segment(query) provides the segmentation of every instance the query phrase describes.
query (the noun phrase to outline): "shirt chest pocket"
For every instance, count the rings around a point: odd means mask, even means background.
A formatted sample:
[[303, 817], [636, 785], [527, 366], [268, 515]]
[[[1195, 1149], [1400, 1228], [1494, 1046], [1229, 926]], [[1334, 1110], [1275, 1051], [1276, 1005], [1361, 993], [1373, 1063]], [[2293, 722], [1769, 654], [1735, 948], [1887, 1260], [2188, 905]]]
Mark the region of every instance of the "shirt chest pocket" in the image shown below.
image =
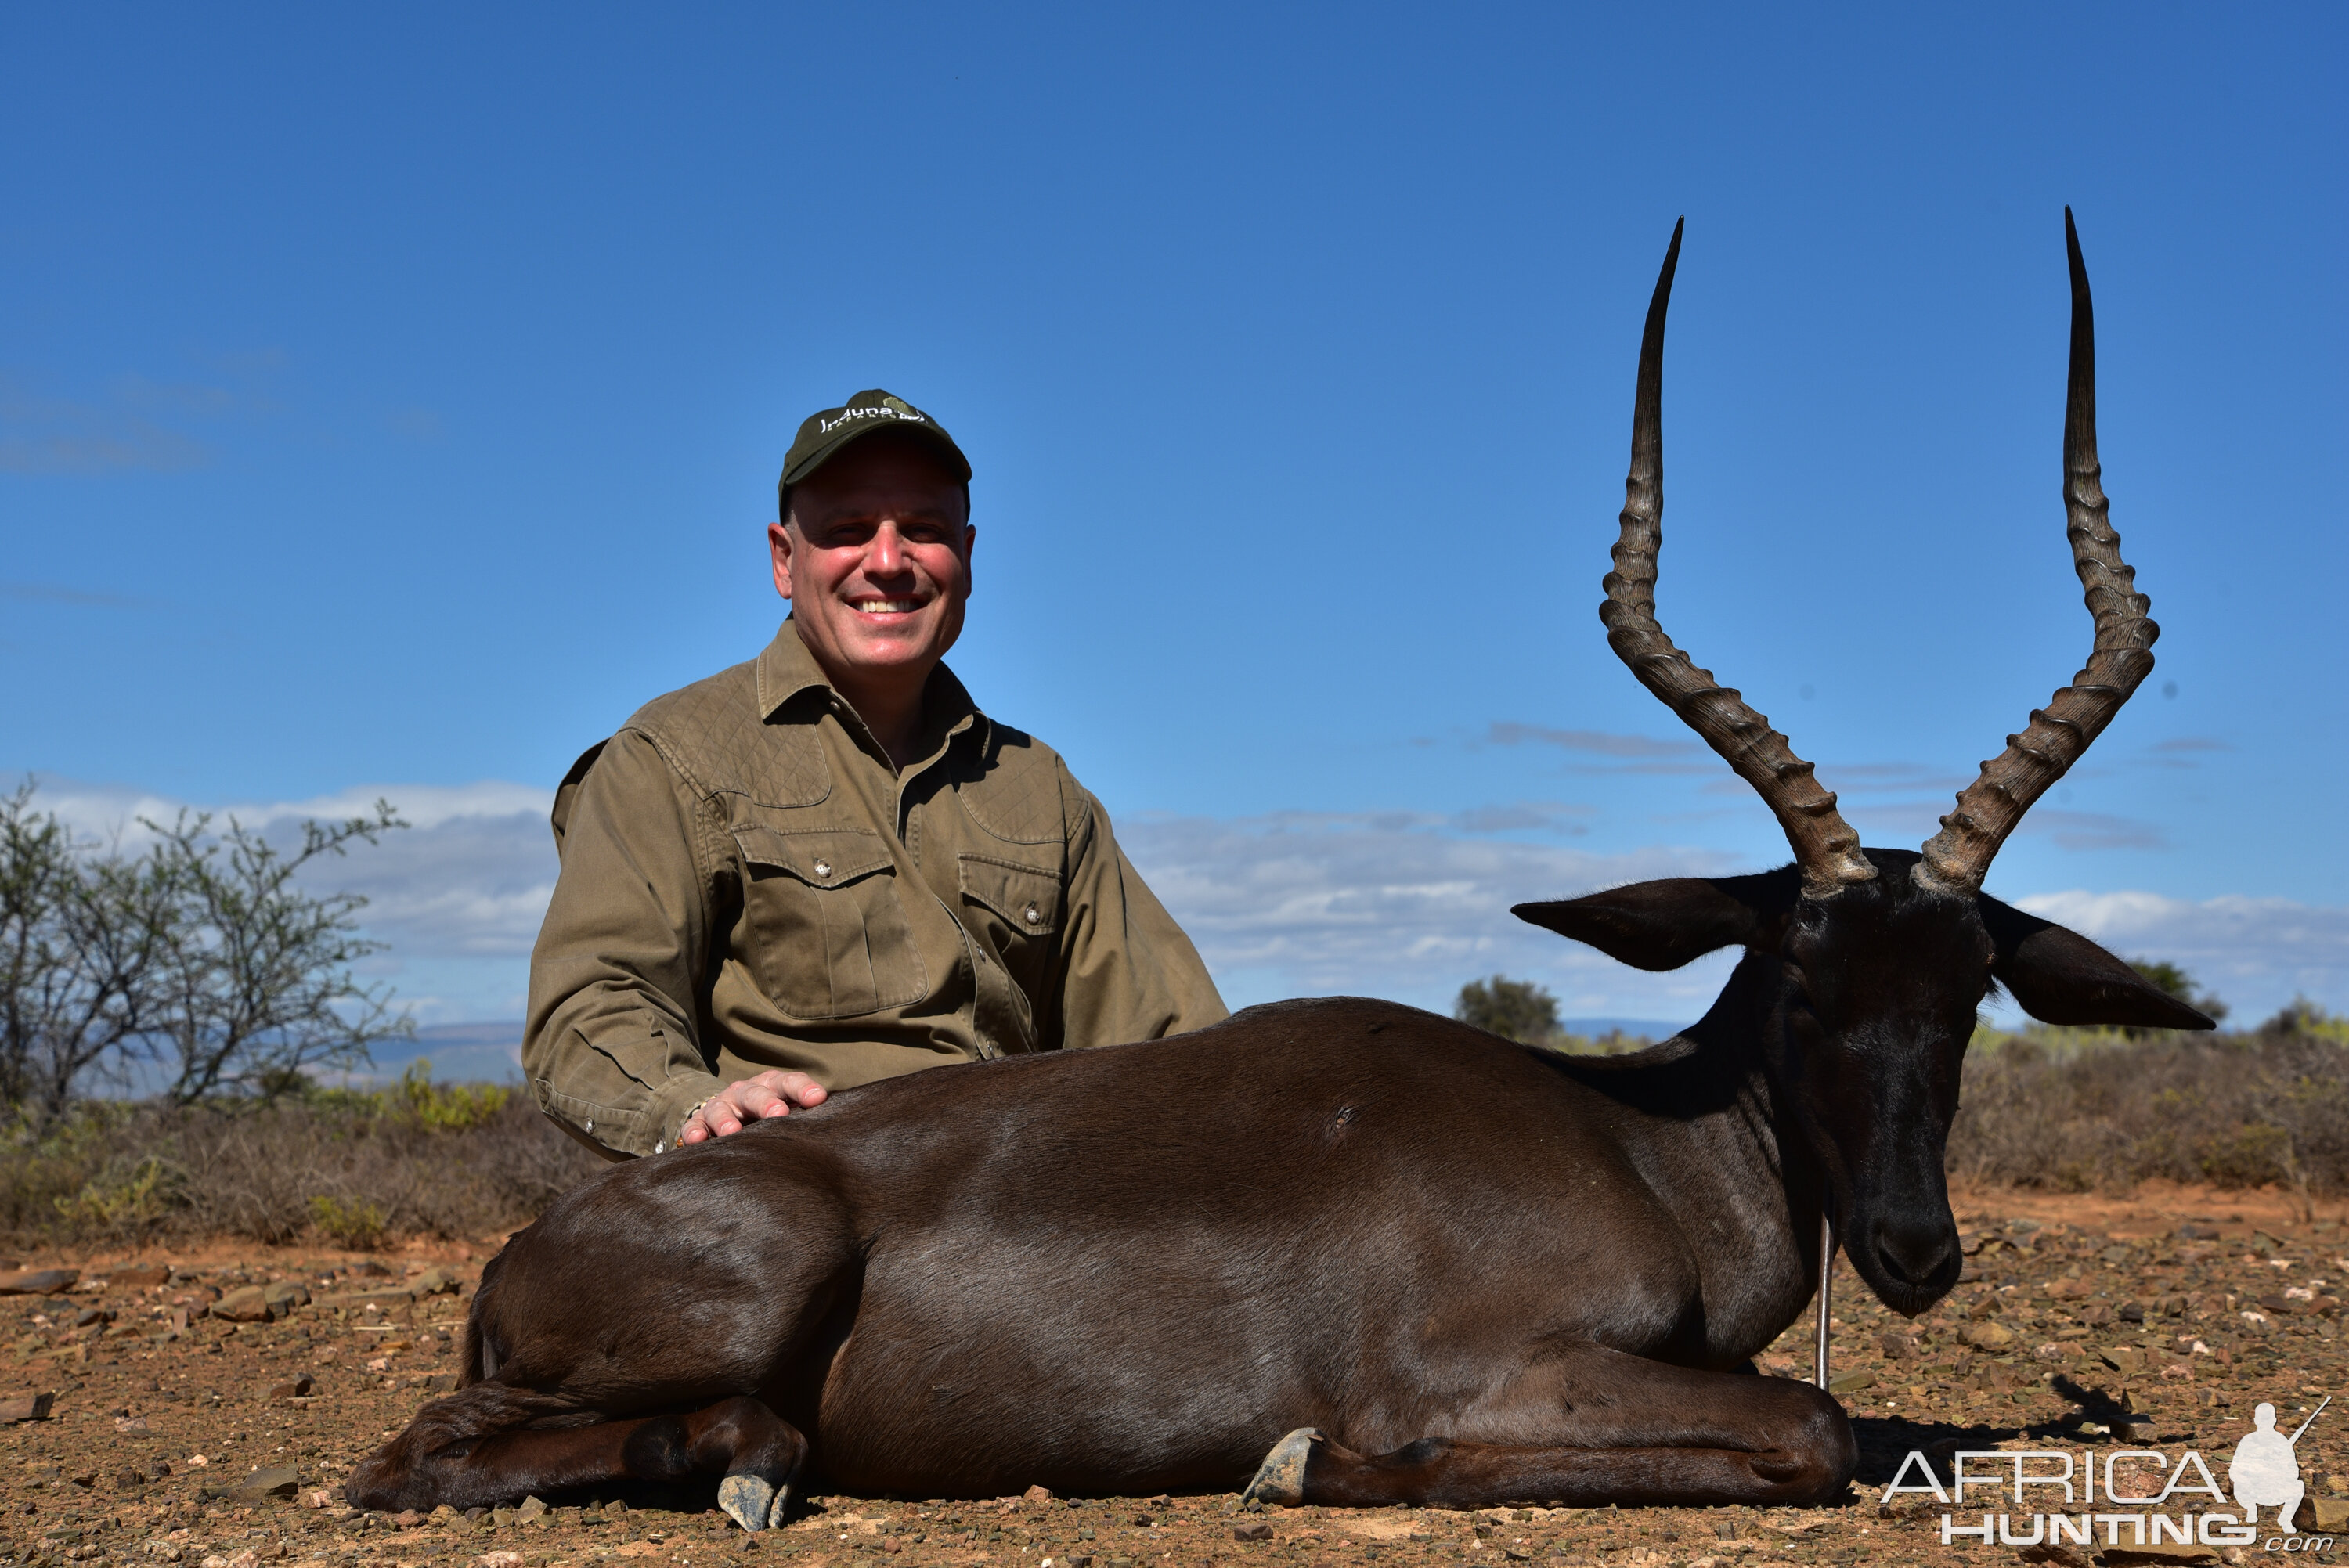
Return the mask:
[[1048, 971], [1064, 917], [1064, 892], [1058, 872], [982, 855], [963, 852], [957, 861], [967, 924], [999, 955], [1008, 970], [1028, 989]]
[[767, 995], [785, 1014], [808, 1020], [857, 1016], [912, 1003], [926, 993], [926, 973], [899, 896], [891, 847], [876, 833], [864, 829], [798, 827], [789, 812], [771, 810], [738, 816], [730, 829], [744, 861], [744, 961]]

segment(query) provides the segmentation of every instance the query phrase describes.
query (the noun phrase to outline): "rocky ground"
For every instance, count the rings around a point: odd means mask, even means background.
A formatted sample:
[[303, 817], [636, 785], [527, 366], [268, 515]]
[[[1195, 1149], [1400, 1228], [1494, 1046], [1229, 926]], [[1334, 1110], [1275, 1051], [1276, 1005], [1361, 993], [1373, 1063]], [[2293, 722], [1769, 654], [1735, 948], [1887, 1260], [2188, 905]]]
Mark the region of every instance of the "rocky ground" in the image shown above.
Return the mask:
[[[1970, 1255], [1964, 1282], [1936, 1311], [1912, 1323], [1887, 1314], [1841, 1269], [1835, 1309], [1836, 1389], [1851, 1414], [1865, 1454], [1858, 1481], [1839, 1505], [1813, 1509], [1240, 1510], [1235, 1496], [913, 1501], [822, 1496], [787, 1530], [748, 1537], [698, 1496], [527, 1502], [481, 1517], [368, 1515], [342, 1506], [336, 1488], [355, 1462], [453, 1379], [466, 1298], [487, 1248], [437, 1247], [372, 1257], [287, 1252], [29, 1261], [0, 1304], [0, 1328], [15, 1337], [0, 1387], [0, 1568], [181, 1563], [182, 1568], [568, 1568], [613, 1556], [681, 1564], [782, 1559], [807, 1568], [1192, 1568], [1204, 1564], [1475, 1562], [1708, 1568], [1775, 1561], [1812, 1563], [2212, 1561], [2280, 1555], [2283, 1545], [2135, 1552], [2127, 1544], [2026, 1548], [1940, 1539], [1943, 1506], [1924, 1494], [1881, 1497], [1910, 1449], [1942, 1466], [1957, 1449], [2200, 1450], [2219, 1473], [2262, 1399], [2290, 1429], [2345, 1381], [2338, 1300], [2349, 1280], [2349, 1229], [2338, 1218], [2296, 1219], [2275, 1196], [2175, 1190], [2120, 1202], [2002, 1192], [1959, 1199]], [[2301, 1519], [2348, 1537], [2349, 1489], [2349, 1400], [2320, 1416], [2297, 1449], [2311, 1500]], [[1765, 1373], [1807, 1376], [1811, 1330], [1806, 1319], [1762, 1358]]]

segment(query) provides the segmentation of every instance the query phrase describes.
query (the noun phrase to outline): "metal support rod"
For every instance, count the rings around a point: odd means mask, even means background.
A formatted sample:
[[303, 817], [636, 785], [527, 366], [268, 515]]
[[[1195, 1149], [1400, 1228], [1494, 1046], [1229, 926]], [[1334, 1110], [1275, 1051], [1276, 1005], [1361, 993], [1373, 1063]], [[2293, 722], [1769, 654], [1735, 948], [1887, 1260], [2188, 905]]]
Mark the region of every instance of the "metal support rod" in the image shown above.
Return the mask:
[[1829, 1350], [1830, 1281], [1837, 1243], [1832, 1217], [1823, 1209], [1820, 1226], [1819, 1269], [1815, 1357], [1815, 1382], [1824, 1391], [1829, 1384]]

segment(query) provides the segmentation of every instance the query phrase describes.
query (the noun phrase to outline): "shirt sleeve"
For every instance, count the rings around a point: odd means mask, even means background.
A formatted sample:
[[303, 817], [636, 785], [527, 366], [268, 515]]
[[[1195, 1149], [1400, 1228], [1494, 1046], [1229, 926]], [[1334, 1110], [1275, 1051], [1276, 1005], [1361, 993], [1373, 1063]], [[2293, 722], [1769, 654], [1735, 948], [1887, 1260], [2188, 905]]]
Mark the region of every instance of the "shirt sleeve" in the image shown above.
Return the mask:
[[1114, 839], [1108, 813], [1089, 792], [1067, 779], [1080, 807], [1069, 841], [1070, 872], [1067, 915], [1062, 930], [1060, 1044], [1073, 1047], [1144, 1040], [1195, 1029], [1223, 1020], [1229, 1013], [1194, 944], [1139, 875]]
[[580, 784], [558, 829], [562, 867], [532, 959], [523, 1068], [543, 1111], [615, 1156], [649, 1154], [672, 1146], [690, 1109], [723, 1087], [698, 1041], [697, 982], [708, 971], [713, 904], [702, 805], [647, 736], [626, 729], [605, 745]]

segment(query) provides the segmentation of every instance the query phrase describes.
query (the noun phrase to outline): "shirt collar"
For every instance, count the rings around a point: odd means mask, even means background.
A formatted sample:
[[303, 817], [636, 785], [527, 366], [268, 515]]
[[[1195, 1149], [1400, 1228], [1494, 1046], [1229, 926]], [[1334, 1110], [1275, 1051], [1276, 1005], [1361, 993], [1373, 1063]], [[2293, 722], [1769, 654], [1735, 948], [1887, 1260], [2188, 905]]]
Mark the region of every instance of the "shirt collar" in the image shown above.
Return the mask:
[[[756, 662], [758, 711], [762, 720], [771, 720], [791, 699], [814, 689], [847, 701], [833, 687], [789, 616]], [[928, 678], [924, 693], [925, 733], [940, 738], [961, 730], [981, 716], [968, 690], [942, 661]]]

